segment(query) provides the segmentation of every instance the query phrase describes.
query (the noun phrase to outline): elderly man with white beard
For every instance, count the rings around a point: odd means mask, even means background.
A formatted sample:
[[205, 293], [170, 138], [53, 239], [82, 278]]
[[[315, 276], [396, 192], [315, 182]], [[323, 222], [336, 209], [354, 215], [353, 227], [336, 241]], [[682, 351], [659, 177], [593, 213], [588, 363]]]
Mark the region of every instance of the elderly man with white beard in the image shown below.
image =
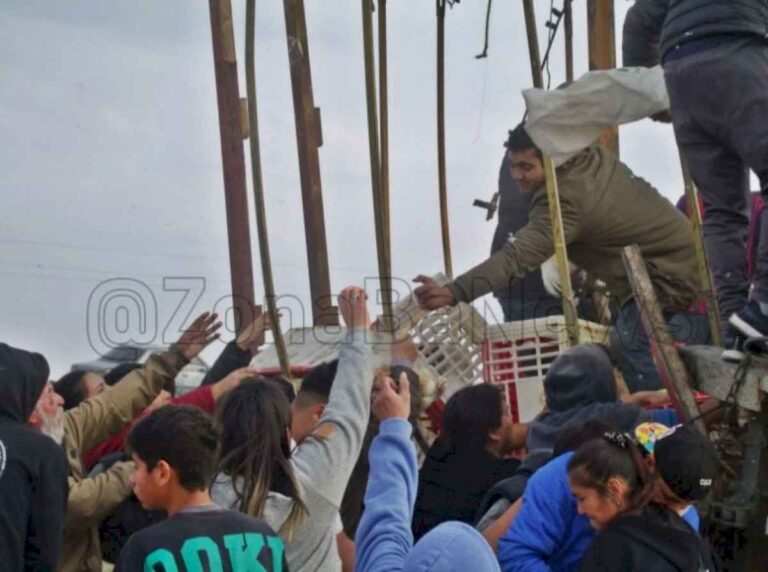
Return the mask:
[[[44, 400], [42, 396], [51, 392], [48, 363], [43, 356], [0, 343], [0, 562], [3, 571], [18, 572], [30, 570], [53, 570], [58, 562], [61, 547], [68, 492], [67, 475], [67, 461], [63, 451], [56, 443], [28, 424], [38, 403]], [[36, 417], [34, 425], [39, 426]]]
[[29, 424], [58, 442], [65, 452], [69, 467], [69, 493], [61, 555], [56, 569], [61, 572], [102, 572], [102, 560], [98, 529], [99, 523], [132, 493], [131, 476], [135, 469], [132, 461], [114, 463], [107, 471], [92, 478], [88, 477], [81, 458], [82, 452], [90, 449], [117, 433], [153, 401], [165, 385], [193, 358], [218, 337], [217, 331], [221, 325], [215, 314], [204, 313], [187, 329], [168, 352], [152, 356], [143, 367], [129, 374], [113, 387], [67, 411], [63, 411], [63, 400], [54, 390], [53, 384], [47, 383], [29, 420]]

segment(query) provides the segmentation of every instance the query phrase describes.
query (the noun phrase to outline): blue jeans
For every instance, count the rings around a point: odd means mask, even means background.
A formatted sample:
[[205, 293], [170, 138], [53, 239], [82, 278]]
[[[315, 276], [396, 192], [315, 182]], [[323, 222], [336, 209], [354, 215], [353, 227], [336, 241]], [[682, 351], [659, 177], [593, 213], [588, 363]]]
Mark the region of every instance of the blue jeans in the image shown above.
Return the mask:
[[[637, 304], [633, 300], [628, 302], [620, 309], [611, 332], [610, 344], [630, 392], [664, 389], [664, 384], [652, 358], [650, 342], [643, 329]], [[676, 341], [688, 344], [708, 344], [710, 339], [710, 331], [707, 316], [685, 312], [681, 312], [665, 316], [671, 334]]]

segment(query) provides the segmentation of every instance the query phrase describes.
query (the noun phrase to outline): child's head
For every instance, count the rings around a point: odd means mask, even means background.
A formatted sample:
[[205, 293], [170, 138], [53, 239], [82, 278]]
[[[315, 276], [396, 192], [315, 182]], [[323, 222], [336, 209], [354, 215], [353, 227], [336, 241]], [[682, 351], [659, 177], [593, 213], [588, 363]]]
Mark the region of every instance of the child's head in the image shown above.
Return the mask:
[[181, 492], [206, 491], [213, 479], [218, 449], [218, 434], [212, 419], [200, 410], [190, 406], [169, 405], [153, 412], [138, 423], [127, 437], [127, 449], [131, 453], [138, 469], [132, 477], [135, 494], [146, 509], [164, 509], [172, 496]]
[[711, 490], [718, 474], [719, 462], [714, 448], [707, 438], [692, 426], [685, 425], [673, 428], [658, 437], [655, 443], [653, 455], [656, 470], [665, 488], [666, 497], [684, 504], [704, 499]]
[[291, 407], [284, 392], [277, 384], [261, 379], [247, 379], [227, 395], [217, 408], [217, 422], [221, 431], [221, 453], [217, 470], [231, 477], [237, 499], [237, 508], [247, 514], [262, 517], [269, 491], [275, 491], [294, 500], [290, 515], [283, 524], [279, 532], [289, 538], [307, 510], [301, 498], [290, 459], [291, 453], [290, 435], [291, 419]]

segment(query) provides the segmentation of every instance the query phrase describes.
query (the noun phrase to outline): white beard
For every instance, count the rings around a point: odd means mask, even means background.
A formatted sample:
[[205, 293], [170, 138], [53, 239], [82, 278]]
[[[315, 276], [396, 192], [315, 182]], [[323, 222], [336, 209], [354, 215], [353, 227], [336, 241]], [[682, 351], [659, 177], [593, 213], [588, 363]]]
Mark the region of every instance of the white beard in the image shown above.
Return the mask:
[[62, 409], [58, 409], [56, 414], [53, 416], [47, 416], [40, 414], [42, 422], [41, 432], [54, 440], [59, 445], [63, 444], [64, 434], [63, 413]]

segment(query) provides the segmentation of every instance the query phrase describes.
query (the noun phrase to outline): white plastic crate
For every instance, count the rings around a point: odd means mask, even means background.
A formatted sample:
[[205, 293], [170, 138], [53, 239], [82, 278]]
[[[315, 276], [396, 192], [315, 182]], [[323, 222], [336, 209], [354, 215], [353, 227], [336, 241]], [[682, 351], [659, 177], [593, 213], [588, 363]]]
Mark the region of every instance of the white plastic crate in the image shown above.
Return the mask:
[[[410, 335], [417, 347], [419, 355], [414, 365], [417, 370], [426, 371], [431, 374], [434, 382], [444, 388], [443, 400], [462, 387], [483, 381], [483, 363], [482, 352], [486, 323], [472, 305], [462, 304], [429, 312], [419, 307], [413, 295], [409, 295], [398, 301], [393, 308], [393, 323], [396, 329], [396, 340]], [[284, 334], [291, 369], [306, 370], [317, 364], [336, 358], [345, 334], [344, 328], [327, 328], [294, 328]], [[268, 345], [252, 360], [252, 366], [271, 371], [280, 367], [274, 345]], [[389, 363], [389, 356], [378, 347], [377, 364]], [[442, 284], [448, 280], [438, 273], [433, 279]]]
[[[569, 347], [564, 316], [550, 316], [544, 318], [500, 324], [486, 327], [486, 340], [483, 345], [483, 374], [485, 382], [505, 387], [504, 394], [515, 422], [530, 422], [544, 407], [543, 381], [550, 365], [558, 355]], [[584, 320], [579, 320], [580, 342], [608, 344], [608, 327]]]
[[[419, 350], [420, 362], [435, 374], [436, 380], [442, 380], [444, 387], [443, 399], [447, 400], [454, 392], [463, 387], [483, 381], [483, 370], [482, 347], [485, 336], [486, 322], [472, 305], [461, 303], [429, 312], [418, 306], [415, 296], [408, 295], [393, 306], [394, 323], [397, 330], [397, 336], [410, 335]], [[448, 281], [444, 275], [438, 274], [432, 277], [440, 284], [444, 284]]]

